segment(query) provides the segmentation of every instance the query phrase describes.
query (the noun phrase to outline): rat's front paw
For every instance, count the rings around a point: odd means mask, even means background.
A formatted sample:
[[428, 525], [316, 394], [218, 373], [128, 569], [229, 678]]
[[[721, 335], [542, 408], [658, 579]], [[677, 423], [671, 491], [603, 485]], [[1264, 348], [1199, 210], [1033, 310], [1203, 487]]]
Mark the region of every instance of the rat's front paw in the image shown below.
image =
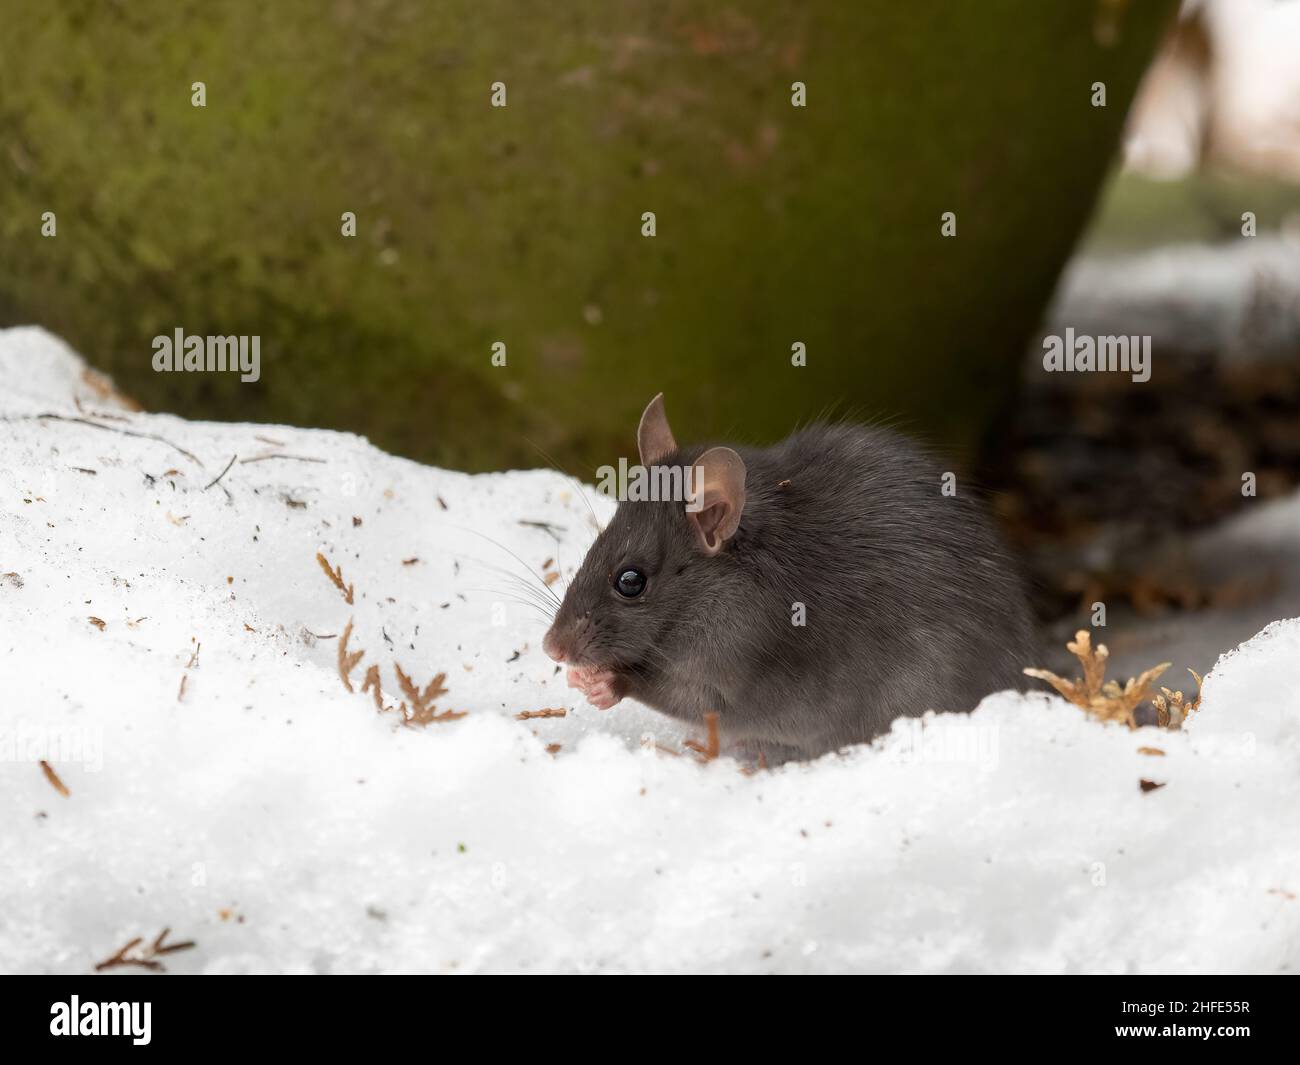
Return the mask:
[[569, 686], [582, 692], [588, 702], [598, 710], [609, 710], [620, 701], [624, 694], [622, 681], [613, 671], [598, 669], [594, 667], [571, 667], [566, 674]]

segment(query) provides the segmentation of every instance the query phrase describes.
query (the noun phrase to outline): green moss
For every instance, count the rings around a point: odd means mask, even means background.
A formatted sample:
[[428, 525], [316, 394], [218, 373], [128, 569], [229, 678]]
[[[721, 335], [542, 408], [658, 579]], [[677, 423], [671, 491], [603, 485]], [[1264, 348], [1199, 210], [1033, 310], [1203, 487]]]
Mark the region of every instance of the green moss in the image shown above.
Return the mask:
[[[993, 0], [977, 3], [847, 4], [835, 0], [719, 6], [702, 0], [633, 0], [547, 5], [508, 2], [230, 3], [137, 0], [129, 5], [65, 1], [11, 11], [0, 42], [0, 233], [5, 238], [0, 303], [5, 323], [36, 321], [62, 334], [148, 407], [213, 418], [262, 419], [353, 429], [412, 457], [475, 469], [539, 462], [531, 442], [583, 469], [627, 451], [639, 408], [662, 388], [679, 433], [770, 440], [829, 407], [890, 417], [959, 448], [972, 443], [1008, 398], [1024, 342], [1094, 201], [1129, 98], [1173, 1], [1129, 5], [1113, 47], [1095, 42], [1096, 3]], [[190, 333], [259, 334], [264, 373], [256, 386], [150, 371], [151, 338], [180, 326]], [[40, 213], [58, 212], [58, 238], [39, 237]], [[507, 83], [509, 107], [488, 107], [491, 82]], [[958, 238], [940, 237], [940, 214], [958, 213]], [[807, 82], [808, 108], [790, 107], [792, 81]], [[1089, 106], [1092, 82], [1107, 82], [1109, 107]], [[358, 237], [340, 236], [341, 212], [357, 212]], [[490, 366], [492, 341], [508, 344], [508, 367]], [[792, 342], [808, 345], [808, 368], [790, 367]], [[207, 108], [190, 106], [191, 82], [207, 83]], [[658, 236], [640, 236], [641, 212], [657, 213]]]

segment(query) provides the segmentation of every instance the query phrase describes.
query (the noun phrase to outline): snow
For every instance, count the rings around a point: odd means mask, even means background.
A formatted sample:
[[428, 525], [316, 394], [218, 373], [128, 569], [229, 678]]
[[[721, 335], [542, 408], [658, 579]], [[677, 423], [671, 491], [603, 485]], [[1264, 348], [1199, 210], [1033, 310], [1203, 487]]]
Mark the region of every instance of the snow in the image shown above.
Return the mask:
[[1176, 612], [1128, 622], [1124, 627], [1108, 629], [1112, 671], [1133, 676], [1154, 662], [1169, 661], [1199, 669], [1196, 663], [1212, 664], [1224, 647], [1232, 647], [1269, 624], [1272, 618], [1300, 616], [1300, 493], [1276, 500], [1250, 500], [1237, 514], [1208, 529], [1190, 536], [1184, 543], [1188, 567], [1208, 583], [1222, 587], [1237, 585], [1258, 589], [1258, 595], [1243, 596], [1242, 601], [1213, 604], [1192, 613]]
[[[626, 703], [605, 714], [578, 702], [540, 651], [541, 615], [493, 590], [553, 557], [567, 577], [593, 535], [593, 518], [575, 482], [548, 470], [475, 476], [421, 467], [345, 434], [272, 426], [203, 423], [120, 410], [83, 381], [80, 358], [40, 329], [0, 331], [0, 771], [0, 970], [85, 973], [135, 936], [193, 940], [195, 948], [166, 957], [170, 972], [748, 971], [1051, 972], [1281, 971], [1300, 965], [1300, 621], [1280, 621], [1220, 660], [1207, 680], [1203, 707], [1180, 734], [1102, 726], [1050, 694], [992, 696], [973, 714], [903, 722], [874, 746], [771, 772], [655, 752], [643, 735], [680, 752], [684, 735], [650, 710]], [[468, 716], [413, 729], [343, 687], [336, 666], [338, 635], [352, 618], [352, 648], [380, 667], [387, 697], [395, 696], [394, 659], [420, 684], [446, 670], [448, 692], [437, 704]], [[356, 587], [351, 607], [316, 564], [318, 550]], [[515, 712], [564, 706], [567, 717], [518, 722]], [[59, 795], [36, 762], [44, 757], [69, 789]], [[596, 515], [610, 506], [588, 491]]]
[[[1064, 273], [1049, 311], [1046, 333], [1059, 335], [1070, 326], [1080, 335], [1148, 335], [1160, 361], [1185, 359], [1190, 352], [1228, 362], [1252, 360], [1293, 360], [1300, 334], [1300, 233], [1288, 232], [1220, 244], [1185, 243], [1126, 253], [1088, 254], [1074, 258]], [[1034, 343], [1029, 358], [1041, 367], [1042, 346]]]

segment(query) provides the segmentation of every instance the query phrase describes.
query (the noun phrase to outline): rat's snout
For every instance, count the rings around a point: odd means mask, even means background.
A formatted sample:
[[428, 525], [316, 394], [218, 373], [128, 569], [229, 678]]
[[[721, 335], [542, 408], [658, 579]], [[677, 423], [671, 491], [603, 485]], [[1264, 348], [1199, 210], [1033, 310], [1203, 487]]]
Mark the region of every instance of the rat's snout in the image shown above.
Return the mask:
[[556, 662], [563, 663], [570, 654], [570, 649], [565, 641], [557, 634], [554, 626], [545, 633], [543, 640], [543, 651]]
[[543, 638], [542, 644], [544, 652], [556, 662], [573, 664], [576, 658], [582, 658], [590, 628], [589, 615], [581, 615], [575, 623], [571, 619], [567, 609], [563, 606]]

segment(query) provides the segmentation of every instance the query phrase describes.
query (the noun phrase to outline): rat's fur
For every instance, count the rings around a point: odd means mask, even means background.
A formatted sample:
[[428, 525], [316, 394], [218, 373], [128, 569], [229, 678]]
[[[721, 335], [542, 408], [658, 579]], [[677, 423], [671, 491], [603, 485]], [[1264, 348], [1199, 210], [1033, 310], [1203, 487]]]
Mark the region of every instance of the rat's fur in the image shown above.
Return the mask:
[[[673, 717], [698, 723], [715, 710], [724, 737], [765, 753], [769, 761], [812, 756], [874, 738], [900, 716], [919, 716], [927, 710], [968, 711], [987, 693], [1019, 685], [1031, 645], [1031, 620], [1019, 576], [980, 505], [967, 495], [943, 496], [940, 468], [912, 444], [884, 429], [839, 424], [806, 428], [769, 449], [736, 448], [746, 467], [740, 527], [717, 555], [706, 553], [680, 502], [621, 502], [609, 526], [600, 533], [566, 593], [547, 639], [575, 667], [613, 676], [614, 699], [627, 695]], [[623, 599], [611, 582], [629, 564], [648, 575], [647, 590], [637, 599]], [[656, 458], [660, 466], [689, 466], [706, 448], [690, 446]], [[806, 608], [806, 624], [791, 624], [798, 603]]]

